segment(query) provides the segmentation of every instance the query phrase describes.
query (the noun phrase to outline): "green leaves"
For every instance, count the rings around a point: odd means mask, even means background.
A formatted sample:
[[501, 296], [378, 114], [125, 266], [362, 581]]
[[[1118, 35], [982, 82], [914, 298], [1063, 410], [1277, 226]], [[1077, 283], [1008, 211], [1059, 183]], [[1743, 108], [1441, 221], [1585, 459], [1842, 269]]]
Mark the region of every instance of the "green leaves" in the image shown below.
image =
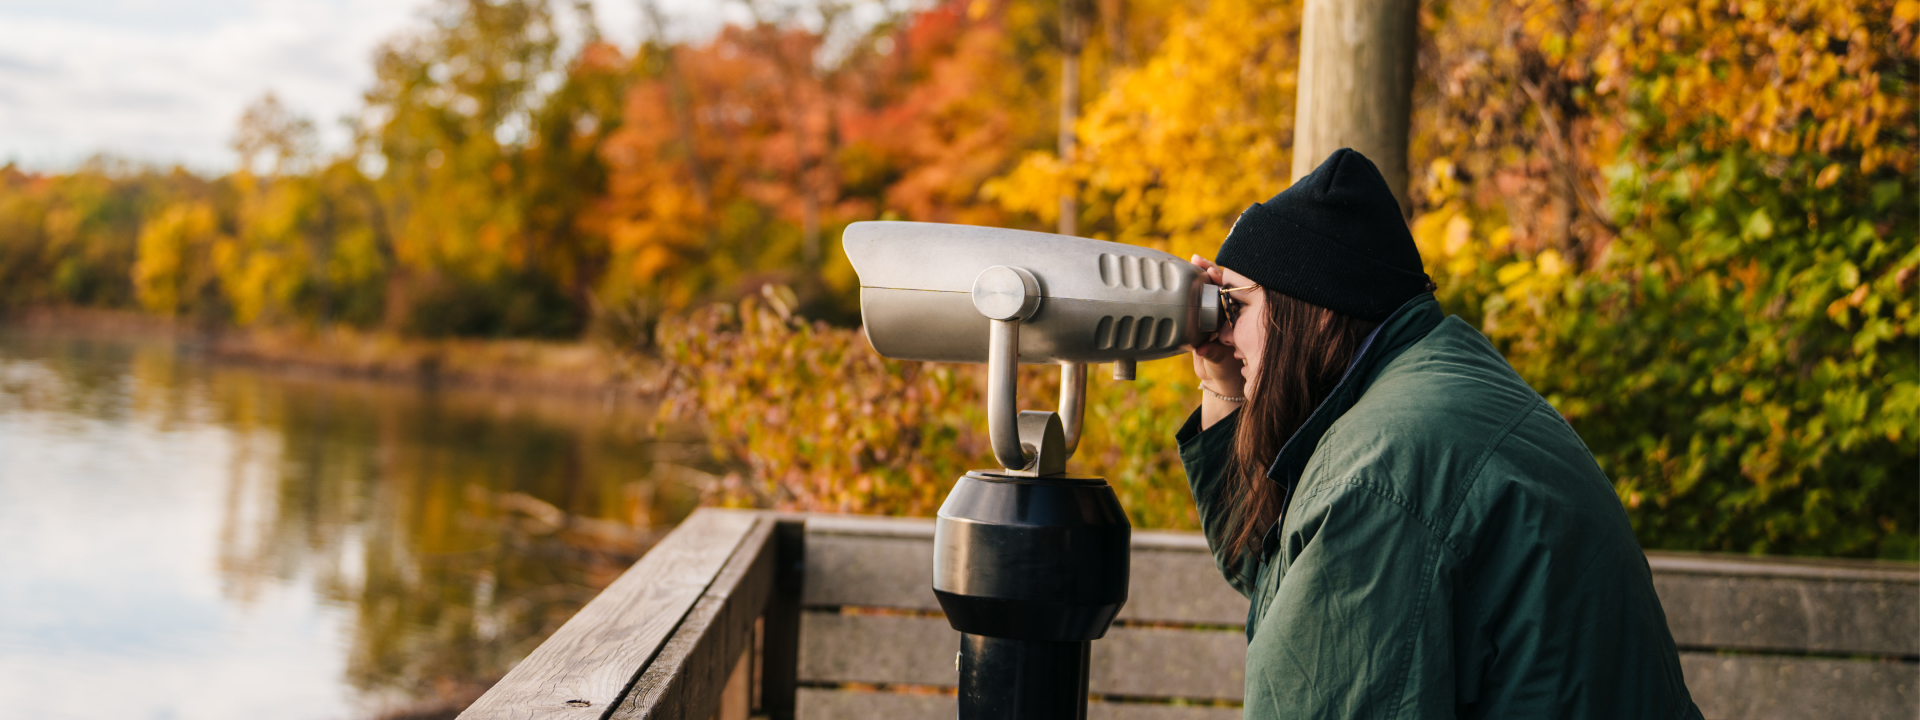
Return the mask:
[[[1736, 148], [1688, 159], [1694, 172], [1675, 171], [1669, 182], [1700, 186], [1704, 192], [1663, 194], [1647, 206], [1627, 208], [1642, 221], [1625, 228], [1609, 249], [1610, 259], [1563, 292], [1526, 288], [1510, 307], [1537, 306], [1538, 312], [1507, 313], [1489, 331], [1533, 385], [1556, 399], [1620, 489], [1639, 536], [1651, 547], [1803, 554], [1912, 557], [1920, 497], [1912, 484], [1884, 481], [1917, 465], [1913, 444], [1899, 439], [1919, 423], [1913, 299], [1892, 280], [1917, 260], [1891, 248], [1915, 246], [1914, 213], [1897, 209], [1879, 219], [1892, 231], [1885, 239], [1850, 210], [1870, 205], [1876, 188], [1854, 180], [1819, 188], [1814, 181], [1777, 180], [1762, 158]], [[1647, 146], [1651, 166], [1682, 158]], [[1667, 275], [1652, 270], [1677, 265], [1690, 271]], [[1497, 274], [1495, 280], [1512, 289], [1519, 279]], [[1711, 167], [1712, 181], [1698, 183], [1701, 167]], [[1628, 196], [1634, 188], [1614, 186], [1614, 197]]]
[[1742, 232], [1742, 238], [1749, 240], [1764, 240], [1772, 237], [1774, 233], [1773, 221], [1768, 215], [1765, 209], [1757, 209], [1749, 215]]

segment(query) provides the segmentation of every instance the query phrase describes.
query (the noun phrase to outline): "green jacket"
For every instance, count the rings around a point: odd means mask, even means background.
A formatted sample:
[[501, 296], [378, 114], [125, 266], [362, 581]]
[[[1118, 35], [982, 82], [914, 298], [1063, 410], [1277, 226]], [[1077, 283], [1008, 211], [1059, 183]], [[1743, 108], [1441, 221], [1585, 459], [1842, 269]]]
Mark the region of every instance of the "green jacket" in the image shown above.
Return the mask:
[[1267, 476], [1284, 488], [1286, 513], [1259, 553], [1228, 563], [1223, 545], [1232, 497], [1224, 497], [1237, 414], [1201, 432], [1197, 411], [1176, 437], [1207, 538], [1230, 585], [1249, 598], [1245, 718], [1697, 718], [1647, 563], [1618, 498], [1582, 441], [1557, 412], [1525, 383], [1482, 335], [1457, 317], [1444, 317], [1430, 295], [1402, 307], [1370, 336], [1336, 389], [1283, 448]]

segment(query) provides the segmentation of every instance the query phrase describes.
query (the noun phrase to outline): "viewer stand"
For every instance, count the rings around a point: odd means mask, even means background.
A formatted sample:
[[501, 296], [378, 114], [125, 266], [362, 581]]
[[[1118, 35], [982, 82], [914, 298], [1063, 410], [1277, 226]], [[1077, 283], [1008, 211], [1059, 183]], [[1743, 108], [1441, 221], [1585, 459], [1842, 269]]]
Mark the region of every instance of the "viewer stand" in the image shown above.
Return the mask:
[[[1068, 474], [1066, 466], [1082, 435], [1088, 365], [1113, 362], [1115, 379], [1132, 380], [1136, 362], [1182, 355], [1221, 326], [1220, 292], [1197, 267], [1161, 251], [1091, 239], [982, 227], [886, 221], [853, 223], [843, 235], [843, 247], [860, 278], [863, 327], [876, 352], [893, 359], [988, 364], [987, 430], [997, 469], [973, 471], [959, 479], [939, 512], [934, 528], [933, 592], [951, 627], [960, 632], [958, 714], [961, 720], [1063, 720], [1087, 716], [1090, 643], [1103, 637], [1128, 598], [1131, 527], [1112, 488], [1101, 478]], [[1021, 363], [1060, 365], [1062, 376], [1058, 413], [1019, 410], [1016, 371]]]
[[1101, 478], [1065, 474], [1064, 463], [1078, 444], [1084, 410], [1085, 364], [1062, 364], [1061, 412], [1015, 412], [1019, 328], [1040, 304], [1037, 283], [1024, 269], [995, 266], [981, 273], [973, 289], [974, 305], [990, 319], [988, 411], [990, 436], [996, 456], [1008, 469], [1001, 472], [972, 471], [960, 479], [940, 510], [935, 531], [934, 591], [953, 628], [961, 632], [958, 715], [961, 720], [1054, 720], [1086, 718], [1090, 642], [1103, 636], [1126, 600], [1131, 527], [1110, 486]]

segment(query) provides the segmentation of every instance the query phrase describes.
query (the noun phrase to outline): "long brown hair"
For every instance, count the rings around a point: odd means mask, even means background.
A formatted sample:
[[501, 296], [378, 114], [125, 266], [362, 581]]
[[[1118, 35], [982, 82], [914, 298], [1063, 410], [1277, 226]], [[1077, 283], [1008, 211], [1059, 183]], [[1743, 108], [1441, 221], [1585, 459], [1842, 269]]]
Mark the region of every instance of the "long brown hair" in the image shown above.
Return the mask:
[[1265, 346], [1254, 382], [1250, 384], [1234, 440], [1235, 484], [1229, 493], [1238, 499], [1230, 525], [1228, 548], [1231, 558], [1258, 549], [1262, 538], [1283, 511], [1281, 488], [1266, 475], [1284, 445], [1339, 382], [1361, 344], [1376, 325], [1263, 288], [1266, 310], [1259, 318], [1243, 316], [1242, 320], [1266, 323]]

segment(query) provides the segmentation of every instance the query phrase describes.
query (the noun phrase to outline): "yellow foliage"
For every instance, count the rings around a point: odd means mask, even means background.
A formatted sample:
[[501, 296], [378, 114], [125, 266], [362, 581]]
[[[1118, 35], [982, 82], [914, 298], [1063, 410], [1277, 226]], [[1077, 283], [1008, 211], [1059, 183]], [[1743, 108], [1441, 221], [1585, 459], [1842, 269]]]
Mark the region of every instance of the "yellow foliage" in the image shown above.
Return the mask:
[[[1915, 31], [1916, 2], [1909, 0], [1801, 0], [1794, 2], [1701, 3], [1696, 0], [1638, 0], [1597, 4], [1571, 38], [1578, 50], [1590, 55], [1596, 91], [1602, 95], [1624, 93], [1636, 75], [1665, 72], [1650, 96], [1658, 111], [1656, 140], [1690, 139], [1711, 151], [1739, 142], [1780, 157], [1809, 152], [1858, 154], [1858, 171], [1869, 174], [1883, 165], [1912, 173], [1917, 149], [1908, 143], [1879, 143], [1883, 129], [1913, 124], [1914, 98], [1882, 82], [1892, 63], [1911, 63], [1920, 53]], [[1553, 3], [1531, 0], [1535, 12], [1547, 12]]]
[[251, 191], [241, 205], [241, 228], [238, 236], [224, 239], [216, 246], [215, 267], [225, 294], [232, 306], [233, 320], [242, 325], [250, 324], [289, 308], [313, 267], [301, 226], [317, 200], [305, 182], [274, 182], [258, 189], [243, 183], [244, 191]]
[[1057, 199], [1070, 181], [1081, 184], [1086, 205], [1101, 222], [1094, 234], [1118, 241], [1159, 247], [1182, 257], [1195, 253], [1212, 256], [1240, 211], [1286, 187], [1291, 158], [1286, 141], [1292, 133], [1299, 16], [1298, 2], [1267, 3], [1248, 0], [1216, 0], [1197, 16], [1175, 9], [1167, 37], [1154, 56], [1139, 68], [1116, 72], [1109, 91], [1092, 102], [1076, 127], [1080, 146], [1070, 163], [1051, 153], [1034, 153], [1011, 174], [986, 186], [987, 193], [1008, 209], [1053, 218]]
[[207, 279], [203, 276], [204, 256], [217, 241], [217, 219], [212, 207], [204, 203], [193, 202], [169, 206], [144, 225], [138, 239], [138, 256], [131, 272], [137, 298], [148, 310], [164, 315], [174, 315], [201, 290]]

